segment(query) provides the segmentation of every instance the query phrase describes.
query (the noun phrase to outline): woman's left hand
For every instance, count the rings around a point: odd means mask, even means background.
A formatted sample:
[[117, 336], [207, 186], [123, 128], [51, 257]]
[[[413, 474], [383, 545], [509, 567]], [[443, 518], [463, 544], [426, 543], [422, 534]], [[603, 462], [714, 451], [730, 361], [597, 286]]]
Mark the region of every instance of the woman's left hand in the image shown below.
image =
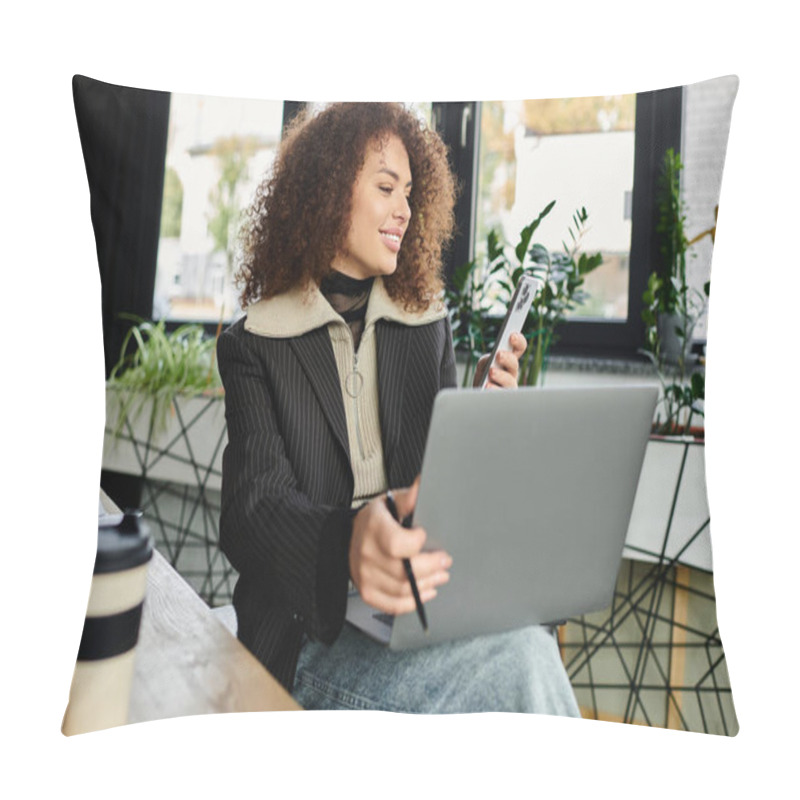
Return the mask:
[[[511, 351], [503, 350], [498, 352], [495, 364], [490, 371], [486, 389], [509, 388], [516, 388], [518, 383], [519, 369], [519, 360], [526, 350], [527, 344], [525, 337], [521, 334], [514, 332], [509, 339], [509, 343], [512, 349]], [[490, 356], [488, 354], [481, 357], [477, 365], [473, 386], [477, 387], [482, 384]]]

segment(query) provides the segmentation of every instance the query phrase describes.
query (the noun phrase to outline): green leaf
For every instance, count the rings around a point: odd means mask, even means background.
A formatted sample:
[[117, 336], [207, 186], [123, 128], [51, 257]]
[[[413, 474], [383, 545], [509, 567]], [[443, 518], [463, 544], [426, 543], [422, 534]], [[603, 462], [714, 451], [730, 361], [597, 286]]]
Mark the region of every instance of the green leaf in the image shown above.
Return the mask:
[[514, 288], [514, 284], [508, 281], [502, 280], [498, 280], [497, 285], [504, 290], [506, 294], [510, 297], [513, 292]]
[[524, 227], [520, 235], [520, 240], [515, 249], [515, 255], [520, 264], [523, 262], [532, 238], [535, 228], [533, 224]]
[[503, 244], [496, 230], [492, 229], [489, 233], [487, 239], [487, 249], [490, 262], [503, 256]]
[[581, 254], [579, 261], [578, 268], [581, 275], [585, 275], [593, 271], [603, 263], [603, 258], [602, 254], [598, 252], [591, 256], [586, 256], [586, 254]]
[[458, 291], [462, 291], [464, 288], [469, 277], [476, 265], [476, 261], [472, 260], [455, 269], [453, 276], [453, 283]]
[[550, 262], [550, 255], [547, 249], [542, 244], [534, 244], [531, 248], [529, 254], [531, 258], [535, 263], [542, 264], [546, 264]]

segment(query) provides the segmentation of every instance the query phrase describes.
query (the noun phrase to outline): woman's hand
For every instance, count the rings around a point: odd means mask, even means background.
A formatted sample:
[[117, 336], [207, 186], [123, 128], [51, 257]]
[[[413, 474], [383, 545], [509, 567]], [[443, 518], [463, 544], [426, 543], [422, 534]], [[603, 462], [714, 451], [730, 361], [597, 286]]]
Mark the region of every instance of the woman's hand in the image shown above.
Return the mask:
[[[427, 535], [421, 527], [403, 528], [391, 515], [386, 505], [385, 496], [381, 495], [360, 510], [354, 519], [349, 556], [350, 575], [365, 602], [381, 611], [395, 615], [415, 611], [415, 602], [401, 559], [409, 557], [423, 604], [436, 596], [436, 588], [449, 580], [449, 568], [452, 563], [451, 557], [443, 551], [421, 552]], [[419, 485], [419, 477], [409, 489], [392, 491], [401, 520], [412, 512], [415, 506]]]
[[[512, 349], [511, 351], [502, 350], [498, 352], [495, 364], [490, 371], [486, 389], [507, 388], [516, 388], [518, 383], [519, 367], [519, 360], [526, 350], [527, 344], [525, 337], [519, 333], [515, 332], [509, 338], [509, 343]], [[481, 357], [477, 365], [473, 386], [478, 387], [482, 384], [490, 356], [488, 354]]]

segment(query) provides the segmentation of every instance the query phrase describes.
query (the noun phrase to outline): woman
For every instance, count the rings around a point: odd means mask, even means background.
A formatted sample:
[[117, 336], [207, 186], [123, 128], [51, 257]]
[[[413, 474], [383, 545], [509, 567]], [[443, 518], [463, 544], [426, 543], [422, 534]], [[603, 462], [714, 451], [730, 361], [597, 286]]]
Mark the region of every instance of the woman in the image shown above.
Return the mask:
[[[386, 490], [398, 487], [394, 494], [401, 518], [411, 512], [435, 393], [456, 383], [452, 336], [441, 296], [440, 257], [453, 228], [454, 185], [442, 141], [400, 105], [364, 103], [334, 105], [315, 117], [301, 117], [286, 134], [270, 177], [260, 187], [243, 227], [242, 303], [248, 314], [219, 337], [218, 359], [225, 390], [229, 442], [224, 457], [220, 545], [240, 575], [234, 594], [239, 637], [306, 708], [358, 707], [413, 711], [459, 711], [506, 708], [578, 714], [552, 635], [538, 627], [503, 637], [488, 637], [402, 654], [391, 652], [343, 622], [350, 580], [368, 603], [389, 614], [412, 613], [416, 607], [401, 559], [410, 559], [424, 603], [449, 579], [450, 555], [441, 551], [424, 553], [425, 530], [401, 528], [386, 508]], [[519, 334], [490, 376], [492, 388], [514, 387], [525, 340]], [[523, 667], [523, 692], [504, 689], [511, 674], [520, 673], [516, 660], [535, 665], [539, 679], [531, 680]]]

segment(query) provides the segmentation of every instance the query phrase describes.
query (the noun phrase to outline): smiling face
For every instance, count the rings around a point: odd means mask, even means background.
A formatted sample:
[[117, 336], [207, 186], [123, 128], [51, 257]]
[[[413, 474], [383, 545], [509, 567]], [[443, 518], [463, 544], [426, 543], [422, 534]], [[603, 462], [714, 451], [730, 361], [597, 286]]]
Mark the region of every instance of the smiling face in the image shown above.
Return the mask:
[[393, 274], [397, 267], [397, 259], [411, 215], [409, 200], [412, 182], [408, 154], [401, 140], [393, 134], [385, 141], [368, 147], [364, 163], [356, 179], [353, 189], [350, 225], [345, 242], [345, 251], [334, 258], [333, 268], [344, 274], [357, 279]]

